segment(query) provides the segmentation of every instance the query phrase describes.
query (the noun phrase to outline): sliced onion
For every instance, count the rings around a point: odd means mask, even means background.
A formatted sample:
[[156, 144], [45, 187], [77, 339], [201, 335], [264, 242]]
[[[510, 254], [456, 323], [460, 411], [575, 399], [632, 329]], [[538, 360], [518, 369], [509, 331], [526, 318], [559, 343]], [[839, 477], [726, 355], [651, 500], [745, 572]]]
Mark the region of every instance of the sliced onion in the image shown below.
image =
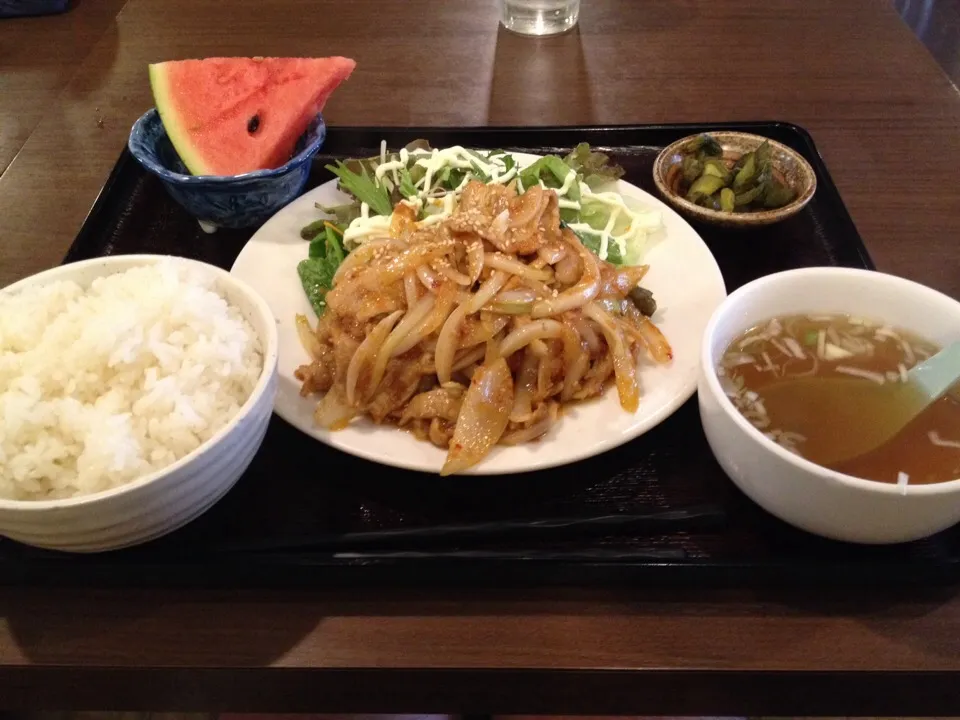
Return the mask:
[[484, 357], [486, 349], [486, 343], [461, 351], [455, 359], [452, 365], [452, 372], [458, 372], [478, 362]]
[[564, 388], [561, 395], [562, 400], [566, 401], [571, 399], [577, 391], [578, 386], [586, 373], [590, 366], [590, 356], [586, 353], [581, 353], [576, 359], [572, 366], [565, 371], [564, 384]]
[[564, 393], [567, 397], [571, 396], [580, 377], [574, 377], [570, 372], [574, 367], [579, 357], [584, 355], [578, 335], [568, 326], [558, 321], [549, 319], [542, 319], [525, 324], [516, 329], [507, 336], [500, 347], [500, 354], [504, 357], [508, 357], [521, 348], [536, 340], [541, 340], [547, 338], [557, 338], [561, 340], [563, 345], [564, 381]]
[[508, 302], [496, 300], [486, 308], [492, 312], [504, 315], [526, 315], [532, 312], [533, 302]]
[[[498, 328], [497, 318], [495, 314], [483, 309], [478, 314], [480, 326], [488, 333], [488, 337], [495, 333], [506, 324], [501, 321]], [[465, 343], [461, 342], [462, 347]]]
[[317, 405], [314, 412], [314, 421], [317, 426], [329, 430], [340, 430], [347, 426], [349, 422], [358, 412], [357, 408], [350, 405], [342, 395], [342, 389], [337, 385], [333, 385]]
[[375, 361], [377, 354], [393, 327], [403, 315], [403, 311], [397, 310], [381, 320], [361, 343], [353, 355], [348, 366], [345, 382], [346, 386], [346, 400], [350, 405], [357, 406], [357, 385], [362, 368], [369, 363]]
[[492, 365], [496, 360], [500, 359], [499, 348], [499, 341], [498, 337], [494, 336], [485, 341], [484, 365]]
[[444, 323], [439, 333], [435, 355], [436, 370], [438, 379], [441, 384], [450, 383], [454, 358], [458, 345], [458, 339], [459, 329], [467, 313], [467, 304], [461, 304], [452, 311]]
[[536, 392], [534, 396], [534, 402], [545, 400], [551, 393], [555, 371], [559, 362], [551, 355], [547, 354], [540, 357], [540, 361], [538, 369]]
[[628, 412], [636, 412], [639, 404], [639, 389], [636, 366], [622, 335], [614, 319], [595, 304], [591, 303], [584, 307], [584, 314], [599, 325], [604, 335], [613, 360], [615, 377], [621, 406]]
[[486, 342], [506, 327], [510, 323], [510, 318], [500, 315], [491, 315], [491, 320], [488, 324], [482, 321], [478, 323], [474, 322], [470, 323], [466, 332], [460, 335], [458, 343], [458, 348], [471, 347], [477, 344]]
[[[364, 322], [381, 315], [392, 313], [398, 309], [398, 302], [389, 294], [367, 292], [358, 302], [353, 301], [353, 313], [358, 321]], [[339, 301], [339, 297], [335, 296], [336, 290], [328, 294], [328, 305], [339, 312], [344, 303]], [[348, 294], [347, 303], [353, 300]]]
[[468, 287], [473, 285], [473, 281], [470, 277], [456, 269], [447, 259], [442, 259], [432, 264], [438, 274], [462, 286]]
[[387, 237], [376, 240], [369, 240], [364, 243], [348, 254], [338, 267], [332, 280], [332, 286], [336, 286], [339, 281], [352, 269], [356, 267], [370, 262], [377, 253], [391, 244], [392, 238]]
[[554, 268], [556, 280], [565, 285], [575, 284], [582, 273], [580, 269], [580, 261], [578, 255], [569, 252], [556, 263]]
[[648, 317], [640, 315], [639, 324], [639, 329], [654, 360], [658, 363], [664, 364], [672, 360], [673, 355], [671, 346], [661, 331]]
[[414, 270], [406, 272], [403, 279], [404, 285], [405, 300], [408, 308], [412, 307], [419, 300], [420, 294], [420, 288], [416, 273]]
[[529, 288], [518, 288], [502, 291], [494, 298], [495, 302], [527, 302], [531, 303], [537, 299], [537, 295], [535, 291]]
[[501, 356], [508, 357], [530, 343], [533, 339], [560, 338], [563, 333], [563, 325], [558, 321], [550, 319], [542, 319], [526, 323], [513, 330], [502, 342], [500, 348]]
[[304, 349], [313, 361], [319, 361], [322, 356], [322, 351], [321, 344], [310, 325], [305, 315], [297, 314], [295, 317], [295, 324], [299, 340]]
[[540, 259], [550, 265], [555, 265], [570, 254], [565, 245], [554, 241], [539, 248], [537, 252]]
[[603, 286], [600, 294], [625, 296], [639, 284], [649, 269], [649, 265], [639, 265], [637, 266], [626, 266], [619, 268], [608, 267], [602, 272]]
[[493, 219], [488, 229], [488, 233], [492, 234], [495, 237], [499, 237], [508, 231], [508, 225], [510, 218], [509, 209], [504, 209]]
[[577, 284], [554, 297], [539, 300], [535, 303], [532, 314], [535, 319], [558, 314], [573, 309], [581, 307], [589, 302], [598, 294], [600, 287], [600, 272], [597, 259], [590, 250], [584, 247], [577, 237], [567, 229], [561, 234], [578, 253], [582, 262], [583, 272]]
[[544, 269], [538, 270], [515, 258], [498, 252], [489, 252], [484, 254], [484, 265], [488, 267], [522, 277], [527, 279], [536, 280], [543, 282], [550, 282], [553, 278], [553, 274], [550, 270]]
[[587, 319], [580, 314], [577, 314], [573, 317], [572, 322], [581, 339], [591, 353], [596, 354], [601, 350], [601, 346], [600, 339], [596, 332]]
[[499, 271], [494, 271], [490, 276], [480, 287], [474, 295], [469, 298], [465, 304], [467, 314], [471, 314], [480, 310], [503, 286], [510, 277], [507, 273]]
[[445, 476], [463, 471], [480, 461], [499, 440], [507, 425], [514, 394], [512, 376], [506, 361], [501, 357], [490, 365], [481, 366], [473, 375], [470, 386], [465, 394], [446, 460], [440, 474]]
[[534, 339], [529, 344], [529, 348], [532, 353], [538, 357], [542, 358], [550, 354], [550, 351], [546, 344], [540, 339]]
[[383, 377], [387, 363], [391, 357], [397, 354], [396, 349], [401, 342], [424, 320], [434, 307], [435, 299], [433, 295], [427, 294], [416, 303], [390, 333], [380, 348], [374, 361], [369, 384], [366, 393], [367, 398], [375, 393]]
[[542, 282], [525, 278], [525, 279], [520, 280], [524, 286], [533, 290], [536, 294], [538, 298], [548, 298], [553, 297], [554, 291], [546, 284]]
[[430, 422], [428, 435], [430, 442], [441, 448], [449, 448], [450, 433], [448, 429], [449, 425], [442, 422], [440, 418], [433, 418]]
[[484, 250], [482, 241], [475, 239], [468, 244], [466, 250], [468, 266], [467, 274], [470, 279], [470, 283], [471, 287], [479, 278], [484, 266]]
[[436, 296], [436, 301], [430, 314], [411, 332], [405, 338], [393, 351], [394, 356], [403, 354], [408, 351], [440, 328], [451, 312], [457, 293], [453, 285], [446, 285]]
[[596, 304], [606, 311], [608, 313], [612, 315], [618, 316], [626, 314], [627, 310], [627, 304], [631, 302], [625, 298], [617, 299], [606, 297], [596, 299]]
[[530, 352], [524, 352], [519, 371], [517, 375], [516, 389], [513, 407], [510, 414], [510, 422], [521, 422], [531, 414], [532, 410], [531, 404], [533, 394], [537, 379], [537, 371], [539, 364], [539, 359]]
[[424, 264], [417, 267], [415, 271], [420, 281], [426, 289], [432, 291], [439, 287], [442, 283], [442, 281], [428, 265]]
[[512, 315], [519, 314], [530, 314], [533, 304], [537, 298], [537, 294], [532, 289], [526, 288], [505, 290], [496, 295], [489, 307], [493, 312]]
[[500, 444], [507, 445], [517, 445], [532, 441], [546, 434], [558, 418], [558, 408], [557, 404], [552, 402], [548, 404], [548, 410], [546, 416], [526, 428], [521, 428], [504, 434], [500, 440]]
[[[564, 377], [564, 386], [561, 397], [567, 399], [571, 397], [579, 381], [589, 364], [589, 355], [583, 351], [579, 336], [570, 326], [564, 323], [561, 327], [561, 340], [563, 345]], [[583, 368], [578, 375], [575, 371], [579, 364]], [[586, 363], [582, 362], [585, 357]]]
[[401, 426], [415, 419], [429, 419], [437, 417], [452, 422], [457, 420], [465, 389], [460, 385], [451, 385], [434, 389], [414, 396], [405, 407], [400, 422]]

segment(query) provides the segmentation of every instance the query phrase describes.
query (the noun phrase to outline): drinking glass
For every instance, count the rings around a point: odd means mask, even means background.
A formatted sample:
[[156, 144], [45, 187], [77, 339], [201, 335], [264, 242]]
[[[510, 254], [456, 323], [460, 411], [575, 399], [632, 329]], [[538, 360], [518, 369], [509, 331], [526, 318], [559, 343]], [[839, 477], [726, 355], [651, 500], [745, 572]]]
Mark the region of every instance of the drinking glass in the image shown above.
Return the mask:
[[581, 0], [501, 0], [501, 21], [504, 27], [520, 34], [541, 36], [562, 33], [574, 27], [578, 20]]

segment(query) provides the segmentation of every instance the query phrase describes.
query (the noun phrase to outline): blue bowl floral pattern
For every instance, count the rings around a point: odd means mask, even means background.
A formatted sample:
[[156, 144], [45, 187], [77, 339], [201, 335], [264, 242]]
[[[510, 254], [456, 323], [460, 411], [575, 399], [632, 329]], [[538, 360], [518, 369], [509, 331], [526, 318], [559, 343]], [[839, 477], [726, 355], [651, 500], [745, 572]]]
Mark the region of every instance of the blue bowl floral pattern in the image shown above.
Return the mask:
[[320, 114], [316, 116], [296, 144], [293, 157], [281, 167], [231, 176], [195, 176], [190, 174], [177, 154], [164, 129], [157, 109], [151, 109], [134, 124], [128, 142], [128, 149], [142, 166], [161, 180], [170, 196], [199, 221], [206, 229], [211, 227], [242, 228], [257, 226], [299, 195], [308, 179], [312, 160], [325, 140], [326, 126]]

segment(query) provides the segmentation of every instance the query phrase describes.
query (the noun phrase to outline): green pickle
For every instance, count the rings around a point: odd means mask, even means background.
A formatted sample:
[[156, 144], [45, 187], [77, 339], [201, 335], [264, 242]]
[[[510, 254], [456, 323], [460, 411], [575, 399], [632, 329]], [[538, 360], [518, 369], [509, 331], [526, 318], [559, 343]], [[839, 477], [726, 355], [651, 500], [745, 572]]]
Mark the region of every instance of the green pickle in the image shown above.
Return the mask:
[[720, 196], [719, 200], [722, 211], [729, 212], [733, 212], [735, 208], [735, 194], [732, 189], [724, 187], [720, 192]]
[[681, 167], [683, 178], [688, 184], [692, 184], [702, 173], [704, 169], [703, 165], [695, 156], [685, 156], [682, 161]]
[[687, 199], [695, 203], [700, 198], [707, 197], [712, 195], [723, 187], [724, 183], [723, 179], [714, 175], [703, 174], [691, 185], [687, 195]]
[[714, 175], [723, 179], [725, 184], [729, 182], [731, 175], [725, 163], [720, 158], [709, 158], [703, 162], [703, 172], [709, 174]]
[[769, 141], [764, 141], [756, 151], [755, 156], [757, 165], [761, 170], [766, 169], [771, 167], [771, 149]]
[[735, 194], [735, 205], [737, 208], [746, 206], [755, 201], [760, 197], [764, 189], [763, 185], [758, 185], [753, 188], [740, 194]]
[[763, 201], [763, 205], [767, 208], [776, 208], [784, 206], [793, 200], [794, 196], [793, 190], [774, 180], [767, 186]]
[[773, 149], [769, 141], [765, 141], [754, 151], [746, 153], [734, 162], [724, 162], [723, 149], [717, 141], [706, 133], [696, 137], [685, 146], [681, 166], [681, 180], [679, 190], [689, 201], [704, 207], [725, 212], [747, 212], [784, 207], [796, 197], [795, 191], [779, 179], [774, 168]]
[[733, 188], [736, 190], [743, 188], [749, 183], [754, 180], [757, 174], [756, 157], [755, 153], [749, 153], [744, 157], [742, 165], [733, 180]]

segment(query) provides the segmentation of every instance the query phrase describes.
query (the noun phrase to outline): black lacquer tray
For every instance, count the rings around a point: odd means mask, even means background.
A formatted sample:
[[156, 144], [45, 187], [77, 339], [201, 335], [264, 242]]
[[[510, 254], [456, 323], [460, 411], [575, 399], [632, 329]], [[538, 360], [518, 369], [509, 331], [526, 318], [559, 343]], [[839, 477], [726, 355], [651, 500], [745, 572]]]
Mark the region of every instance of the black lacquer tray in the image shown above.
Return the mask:
[[[861, 547], [821, 540], [773, 519], [738, 492], [713, 459], [702, 432], [694, 398], [654, 431], [609, 453], [563, 468], [512, 476], [444, 478], [375, 465], [332, 450], [274, 418], [260, 452], [238, 485], [206, 515], [171, 535], [138, 548], [86, 557], [36, 550], [0, 539], [0, 583], [9, 584], [262, 587], [579, 585], [666, 584], [720, 585], [954, 582], [960, 574], [960, 530], [950, 530], [923, 541], [891, 547]], [[810, 136], [797, 126], [774, 122], [589, 128], [332, 128], [314, 167], [311, 186], [331, 179], [322, 166], [334, 158], [375, 154], [384, 138], [392, 148], [424, 136], [436, 147], [453, 144], [539, 153], [565, 151], [584, 140], [611, 153], [627, 169], [627, 180], [655, 194], [650, 169], [659, 150], [682, 136], [709, 129], [741, 130], [765, 135], [800, 151], [817, 171], [818, 191], [808, 207], [796, 217], [765, 229], [731, 231], [694, 224], [717, 258], [729, 291], [763, 274], [816, 264], [872, 268], [872, 263]], [[124, 253], [179, 254], [229, 268], [251, 231], [223, 231], [207, 236], [125, 150], [64, 261]]]

